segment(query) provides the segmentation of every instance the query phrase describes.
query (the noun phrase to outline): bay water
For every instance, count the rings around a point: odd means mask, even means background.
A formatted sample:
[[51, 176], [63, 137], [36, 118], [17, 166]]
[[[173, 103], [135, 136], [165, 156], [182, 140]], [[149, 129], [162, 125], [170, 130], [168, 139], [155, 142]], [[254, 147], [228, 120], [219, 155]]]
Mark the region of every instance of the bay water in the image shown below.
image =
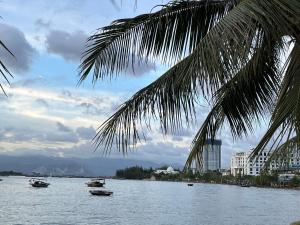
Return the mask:
[[244, 188], [237, 186], [195, 183], [191, 188], [186, 183], [178, 182], [140, 181], [107, 179], [106, 188], [111, 190], [115, 193], [110, 197], [94, 196], [89, 193], [90, 188], [85, 184], [90, 179], [82, 178], [48, 178], [47, 181], [52, 184], [47, 188], [34, 188], [29, 185], [27, 177], [3, 177], [0, 183], [0, 225], [101, 225], [203, 225], [285, 225], [300, 219], [300, 191], [265, 188]]

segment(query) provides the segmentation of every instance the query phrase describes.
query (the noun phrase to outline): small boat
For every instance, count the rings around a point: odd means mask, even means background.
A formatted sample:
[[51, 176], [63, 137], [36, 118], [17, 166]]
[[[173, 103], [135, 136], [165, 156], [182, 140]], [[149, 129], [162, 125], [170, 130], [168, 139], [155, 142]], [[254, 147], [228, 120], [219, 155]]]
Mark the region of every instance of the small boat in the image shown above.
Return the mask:
[[186, 185], [190, 186], [193, 186], [193, 183], [189, 183]]
[[105, 179], [101, 178], [94, 178], [96, 179], [92, 179], [90, 182], [86, 183], [88, 187], [103, 187], [105, 184]]
[[98, 189], [96, 190], [92, 190], [88, 191], [93, 195], [104, 196], [111, 196], [109, 195], [113, 194], [113, 192], [109, 190], [102, 189]]
[[243, 187], [250, 187], [250, 184], [245, 182], [243, 182], [243, 184], [242, 182], [240, 186]]
[[51, 183], [47, 183], [45, 180], [41, 179], [30, 179], [29, 182], [32, 187], [41, 187], [45, 188], [49, 186], [50, 184]]

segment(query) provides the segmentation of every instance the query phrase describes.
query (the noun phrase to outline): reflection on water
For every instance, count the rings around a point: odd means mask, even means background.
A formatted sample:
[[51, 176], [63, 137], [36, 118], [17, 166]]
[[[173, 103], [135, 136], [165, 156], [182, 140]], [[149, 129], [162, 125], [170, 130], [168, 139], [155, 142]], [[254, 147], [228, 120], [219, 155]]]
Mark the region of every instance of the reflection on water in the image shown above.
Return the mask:
[[285, 225], [300, 218], [300, 191], [256, 188], [243, 188], [236, 186], [205, 184], [196, 184], [192, 187], [188, 187], [186, 183], [142, 181], [107, 180], [107, 187], [115, 193], [110, 197], [93, 196], [88, 193], [89, 189], [85, 184], [89, 179], [53, 178], [49, 178], [50, 186], [45, 189], [36, 189], [28, 185], [28, 179], [23, 177], [5, 177], [0, 183], [0, 224], [7, 225], [18, 224], [35, 225], [39, 224], [48, 225], [98, 224], [105, 225], [121, 224], [128, 225], [193, 225], [197, 224], [210, 225], [239, 225], [244, 224]]

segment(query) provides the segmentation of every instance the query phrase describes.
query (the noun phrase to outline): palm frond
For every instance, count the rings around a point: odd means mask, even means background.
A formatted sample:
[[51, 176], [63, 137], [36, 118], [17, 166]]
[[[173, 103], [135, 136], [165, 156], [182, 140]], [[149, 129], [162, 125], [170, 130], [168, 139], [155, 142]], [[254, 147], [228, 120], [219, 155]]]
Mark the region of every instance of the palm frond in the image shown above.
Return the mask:
[[214, 96], [214, 106], [203, 123], [200, 129], [193, 140], [190, 153], [186, 162], [185, 168], [187, 169], [194, 165], [197, 167], [201, 168], [202, 162], [202, 156], [203, 148], [207, 139], [215, 139], [218, 132], [226, 121], [229, 124], [233, 137], [239, 137], [243, 134], [247, 135], [248, 131], [253, 131], [252, 125], [254, 120], [259, 121], [264, 114], [273, 109], [273, 100], [279, 88], [279, 69], [277, 65], [280, 59], [280, 49], [283, 47], [280, 39], [278, 42], [274, 40], [272, 46], [266, 45], [268, 36], [266, 35], [263, 40], [262, 47], [258, 49], [246, 66], [241, 70], [228, 82], [221, 87]]
[[[3, 62], [4, 61], [0, 60], [0, 73], [4, 79], [6, 83], [10, 84], [9, 77], [13, 77], [13, 76], [6, 66]], [[13, 57], [15, 57], [14, 55], [0, 39], [0, 46]], [[3, 93], [6, 95], [6, 93], [4, 89], [3, 85], [0, 81], [0, 87]]]
[[[265, 39], [270, 42], [266, 45], [272, 45], [273, 40], [282, 38], [284, 36], [294, 36], [298, 35], [298, 28], [295, 27], [295, 21], [299, 21], [300, 1], [290, 1], [284, 5], [281, 0], [266, 1], [253, 0], [249, 1], [242, 1], [212, 28], [208, 34], [201, 40], [193, 53], [188, 57], [190, 58], [185, 64], [182, 72], [176, 71], [178, 73], [188, 73], [184, 76], [188, 79], [196, 79], [204, 90], [208, 86], [211, 93], [215, 93], [222, 85], [228, 81], [239, 71], [246, 66], [249, 60], [253, 55], [261, 46], [263, 38], [266, 34], [273, 38]], [[184, 71], [185, 67], [189, 67], [188, 72]]]
[[[262, 43], [266, 46], [272, 46], [275, 40], [279, 40], [285, 35], [297, 36], [297, 29], [292, 22], [299, 20], [300, 4], [296, 1], [292, 1], [288, 4], [282, 5], [281, 1], [264, 2], [260, 1], [243, 1], [232, 10], [216, 25], [211, 30], [200, 42], [195, 50], [187, 59], [183, 66], [178, 64], [179, 69], [172, 75], [183, 76], [186, 80], [191, 79], [193, 83], [199, 82], [202, 90], [209, 86], [207, 92], [215, 93], [220, 87], [226, 87], [226, 84], [231, 84], [236, 73], [244, 68], [253, 73], [261, 73], [261, 78], [267, 86], [260, 86], [259, 82], [253, 78], [251, 72], [249, 74], [246, 87], [241, 84], [234, 86], [232, 93], [224, 105], [224, 109], [215, 106], [194, 139], [191, 152], [186, 164], [186, 168], [192, 165], [193, 160], [198, 161], [195, 163], [201, 165], [201, 161], [202, 148], [207, 137], [214, 138], [215, 131], [220, 128], [225, 116], [229, 124], [234, 137], [239, 137], [247, 132], [247, 129], [252, 129], [252, 124], [253, 118], [258, 118], [262, 113], [265, 107], [268, 102], [273, 103], [272, 93], [276, 91], [273, 78], [267, 77], [265, 71], [260, 71], [257, 63], [252, 67], [246, 68], [255, 53], [262, 47]], [[273, 72], [274, 65], [278, 64], [278, 58], [268, 66], [268, 58], [262, 58], [267, 64], [261, 67], [268, 72]], [[266, 57], [272, 57], [273, 48], [267, 48]], [[255, 81], [252, 88], [245, 88], [251, 86], [251, 81]], [[280, 24], [287, 24], [284, 28], [280, 28]], [[277, 15], [275, 19], [273, 15]]]
[[153, 13], [145, 14], [133, 18], [117, 20], [110, 25], [99, 29], [99, 32], [89, 38], [87, 44], [87, 50], [83, 53], [82, 62], [80, 66], [80, 83], [85, 79], [93, 68], [93, 81], [108, 75], [118, 74], [122, 71], [126, 70], [129, 66], [133, 66], [134, 61], [146, 61], [158, 58], [165, 63], [175, 62], [186, 54], [192, 52], [195, 47], [199, 42], [216, 23], [233, 8], [235, 4], [235, 0], [200, 0], [198, 1], [174, 1], [161, 6], [161, 10]]
[[[127, 152], [128, 146], [136, 144], [142, 134], [140, 126], [145, 125], [146, 128], [151, 129], [150, 123], [146, 123], [150, 117], [155, 118], [159, 120], [162, 132], [166, 133], [169, 131], [174, 132], [180, 130], [182, 127], [182, 119], [189, 123], [195, 120], [195, 107], [194, 102], [197, 98], [197, 93], [194, 84], [189, 83], [185, 84], [191, 86], [187, 87], [182, 87], [183, 83], [177, 80], [177, 76], [172, 76], [168, 73], [163, 75], [158, 79], [146, 87], [140, 90], [127, 101], [121, 105], [117, 112], [113, 115], [101, 125], [95, 138], [94, 139], [95, 146], [103, 145], [105, 150], [108, 151], [114, 142], [118, 149], [124, 153]], [[185, 92], [179, 91], [182, 88]]]
[[[81, 67], [81, 82], [85, 79], [90, 71], [94, 68], [93, 81], [108, 75], [116, 74], [133, 64], [134, 60], [149, 60], [161, 57], [165, 58], [166, 63], [168, 59], [177, 60], [190, 53], [187, 57], [183, 59], [170, 69], [159, 79], [135, 94], [129, 101], [125, 102], [115, 114], [102, 124], [94, 140], [97, 147], [104, 144], [104, 148], [107, 152], [115, 142], [119, 151], [125, 153], [130, 145], [135, 145], [140, 136], [138, 130], [142, 120], [146, 120], [150, 117], [158, 118], [163, 131], [174, 130], [181, 126], [183, 117], [189, 123], [194, 115], [194, 104], [197, 98], [201, 94], [208, 98], [213, 98], [214, 102], [212, 110], [194, 139], [192, 150], [186, 165], [190, 166], [194, 159], [201, 165], [201, 150], [207, 137], [214, 137], [225, 121], [229, 124], [233, 137], [238, 137], [252, 130], [252, 122], [259, 119], [266, 110], [273, 110], [274, 96], [278, 89], [279, 78], [277, 68], [279, 58], [278, 53], [282, 48], [284, 41], [283, 37], [287, 36], [294, 40], [299, 40], [300, 8], [300, 2], [296, 0], [285, 1], [281, 0], [262, 1], [258, 0], [244, 0], [235, 6], [235, 1], [174, 1], [156, 13], [144, 15], [131, 19], [120, 20], [105, 28], [98, 34], [91, 37], [89, 47], [85, 53]], [[284, 125], [284, 130], [294, 125], [291, 121], [297, 122], [298, 118], [288, 119], [279, 109], [277, 104], [274, 114], [281, 115], [273, 117], [272, 125], [275, 132], [278, 126]], [[287, 69], [287, 74], [298, 72], [295, 68]], [[291, 107], [291, 100], [288, 105], [286, 100], [279, 105]], [[271, 133], [270, 130], [262, 145], [267, 142]], [[191, 3], [194, 6], [182, 7], [187, 3]], [[299, 97], [296, 92], [288, 97]], [[196, 14], [197, 9], [204, 13]], [[181, 27], [181, 18], [185, 26]], [[294, 132], [299, 132], [297, 126]], [[197, 18], [202, 14], [204, 18]], [[199, 4], [199, 9], [194, 5]]]
[[270, 150], [275, 146], [275, 150], [281, 143], [283, 139], [289, 139], [292, 134], [297, 138], [296, 142], [300, 143], [300, 88], [300, 76], [299, 78], [300, 70], [300, 63], [299, 59], [300, 55], [300, 46], [299, 42], [296, 42], [294, 47], [287, 62], [287, 67], [276, 104], [271, 120], [270, 125], [267, 131], [253, 152], [253, 155], [258, 155], [265, 148], [272, 138], [272, 137], [277, 136]]
[[[261, 6], [259, 1], [243, 1], [215, 25], [205, 37], [201, 40], [193, 53], [181, 61], [164, 74], [161, 79], [137, 93], [134, 97], [123, 105], [118, 112], [111, 117], [101, 126], [97, 136], [94, 140], [97, 144], [104, 143], [106, 147], [111, 146], [114, 139], [118, 144], [118, 146], [126, 146], [122, 150], [126, 150], [129, 143], [135, 143], [139, 139], [136, 121], [149, 113], [154, 117], [156, 108], [164, 131], [167, 131], [169, 127], [175, 128], [181, 124], [181, 110], [185, 111], [186, 116], [193, 108], [193, 103], [199, 92], [205, 92], [205, 86], [207, 89], [207, 93], [213, 93], [225, 83], [229, 82], [234, 76], [238, 72], [246, 66], [257, 50], [261, 48], [263, 39], [265, 36], [264, 46], [272, 46], [275, 38], [280, 39], [286, 32], [277, 28], [276, 21], [273, 20], [273, 15], [268, 13], [262, 15], [259, 9]], [[248, 109], [244, 107], [244, 116], [238, 107], [233, 114], [228, 116], [232, 130], [236, 129], [235, 136], [245, 131], [244, 121], [250, 127], [251, 125], [250, 120], [245, 117]], [[261, 107], [260, 100], [255, 100], [251, 116]], [[265, 7], [269, 7], [272, 12], [276, 11], [274, 5], [266, 4]], [[255, 71], [259, 60], [258, 59], [251, 69]], [[269, 52], [264, 52], [267, 56], [274, 50], [269, 47]], [[245, 119], [241, 125], [234, 122]], [[282, 14], [284, 23], [288, 22], [286, 17]], [[248, 101], [251, 101], [252, 94], [254, 93], [250, 92]], [[269, 20], [268, 24], [263, 23], [265, 19]]]

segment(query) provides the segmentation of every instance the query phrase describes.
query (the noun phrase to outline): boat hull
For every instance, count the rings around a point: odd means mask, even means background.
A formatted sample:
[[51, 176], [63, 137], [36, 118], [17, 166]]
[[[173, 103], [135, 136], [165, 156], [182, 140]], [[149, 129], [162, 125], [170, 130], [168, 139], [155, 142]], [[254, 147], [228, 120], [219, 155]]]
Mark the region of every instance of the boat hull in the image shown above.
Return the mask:
[[49, 186], [50, 184], [40, 179], [30, 179], [29, 182], [32, 187], [41, 188], [45, 188]]
[[45, 188], [49, 186], [49, 184], [47, 183], [43, 184], [31, 184], [32, 187], [43, 188]]
[[88, 191], [93, 195], [102, 196], [109, 196], [113, 194], [113, 192], [112, 191], [100, 190], [92, 190]]

